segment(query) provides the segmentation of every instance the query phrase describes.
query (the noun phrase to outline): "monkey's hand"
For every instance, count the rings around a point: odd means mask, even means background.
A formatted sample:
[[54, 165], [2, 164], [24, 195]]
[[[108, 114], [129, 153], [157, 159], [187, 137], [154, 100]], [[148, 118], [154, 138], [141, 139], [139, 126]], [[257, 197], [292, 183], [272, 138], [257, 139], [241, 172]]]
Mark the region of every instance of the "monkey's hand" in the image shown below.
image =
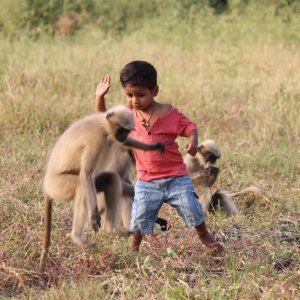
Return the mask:
[[219, 173], [220, 169], [218, 167], [212, 166], [210, 166], [206, 168], [207, 172], [210, 177], [217, 177]]
[[151, 144], [150, 145], [151, 150], [159, 150], [159, 151], [162, 155], [165, 151], [165, 147], [164, 144], [163, 144], [160, 142], [156, 142]]
[[92, 214], [91, 219], [91, 226], [93, 231], [97, 232], [101, 226], [101, 219], [98, 209], [95, 209]]
[[205, 171], [208, 175], [208, 181], [207, 183], [209, 187], [213, 186], [213, 185], [217, 179], [219, 172], [219, 168], [212, 166], [210, 166], [206, 168]]

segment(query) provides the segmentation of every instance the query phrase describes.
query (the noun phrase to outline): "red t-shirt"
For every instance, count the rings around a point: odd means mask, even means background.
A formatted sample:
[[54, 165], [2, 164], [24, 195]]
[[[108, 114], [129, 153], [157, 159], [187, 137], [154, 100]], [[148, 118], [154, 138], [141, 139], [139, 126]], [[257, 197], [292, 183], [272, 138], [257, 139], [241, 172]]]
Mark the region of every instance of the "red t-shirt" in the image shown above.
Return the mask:
[[162, 155], [158, 150], [154, 151], [148, 151], [136, 150], [134, 151], [136, 162], [137, 178], [141, 180], [148, 181], [155, 179], [186, 175], [188, 175], [187, 170], [179, 151], [179, 147], [175, 140], [179, 136], [188, 137], [192, 129], [197, 129], [196, 124], [191, 121], [174, 107], [172, 106], [170, 111], [165, 115], [161, 117], [156, 117], [156, 119], [149, 131], [142, 121], [137, 117], [137, 113], [135, 109], [132, 109], [135, 121], [135, 129], [130, 133], [130, 137], [147, 144], [153, 143], [159, 141], [165, 145], [165, 151]]

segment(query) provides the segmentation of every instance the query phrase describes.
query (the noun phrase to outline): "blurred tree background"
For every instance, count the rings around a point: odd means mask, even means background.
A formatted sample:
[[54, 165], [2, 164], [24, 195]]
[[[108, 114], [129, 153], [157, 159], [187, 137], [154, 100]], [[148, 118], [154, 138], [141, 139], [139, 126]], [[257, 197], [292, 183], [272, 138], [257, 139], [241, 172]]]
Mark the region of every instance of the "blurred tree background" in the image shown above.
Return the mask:
[[2, 35], [11, 39], [17, 38], [25, 33], [38, 37], [41, 33], [54, 34], [57, 30], [57, 23], [59, 19], [66, 14], [72, 12], [73, 16], [76, 20], [72, 23], [72, 30], [66, 32], [72, 33], [76, 30], [92, 24], [98, 27], [106, 33], [120, 34], [133, 31], [144, 23], [154, 19], [163, 19], [165, 24], [171, 24], [178, 22], [187, 22], [191, 26], [196, 26], [210, 15], [224, 16], [236, 16], [243, 17], [247, 16], [264, 18], [266, 13], [265, 8], [268, 8], [268, 13], [285, 23], [292, 22], [295, 17], [299, 17], [300, 9], [300, 1], [296, 0], [155, 0], [151, 1], [143, 0], [134, 0], [130, 1], [124, 0], [47, 0], [2, 0], [0, 4], [0, 31]]

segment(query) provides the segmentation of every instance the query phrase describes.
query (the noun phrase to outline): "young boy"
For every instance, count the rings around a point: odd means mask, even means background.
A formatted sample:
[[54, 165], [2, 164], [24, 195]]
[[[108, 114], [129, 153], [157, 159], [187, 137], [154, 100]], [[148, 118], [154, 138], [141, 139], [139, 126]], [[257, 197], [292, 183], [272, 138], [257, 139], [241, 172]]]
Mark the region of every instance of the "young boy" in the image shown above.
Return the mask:
[[[205, 224], [203, 210], [188, 174], [177, 144], [175, 140], [179, 135], [190, 138], [185, 151], [194, 156], [197, 152], [198, 134], [196, 125], [180, 112], [173, 105], [160, 103], [154, 99], [158, 95], [157, 74], [155, 68], [146, 61], [133, 61], [124, 66], [120, 75], [120, 80], [126, 96], [128, 104], [134, 115], [135, 121], [135, 129], [131, 132], [130, 136], [145, 143], [150, 143], [160, 141], [165, 145], [165, 151], [163, 155], [156, 151], [146, 152], [138, 150], [134, 151], [136, 161], [137, 177], [135, 188], [135, 195], [132, 208], [131, 229], [134, 233], [131, 237], [131, 250], [138, 251], [144, 234], [151, 234], [159, 211], [163, 203], [167, 203], [176, 208], [178, 213], [183, 219], [187, 226], [195, 228], [202, 243], [215, 251], [220, 252], [224, 250], [223, 246], [216, 242], [213, 237], [209, 234]], [[110, 88], [110, 75], [105, 75], [97, 86], [95, 107], [97, 111], [105, 111], [106, 109], [104, 97]]]

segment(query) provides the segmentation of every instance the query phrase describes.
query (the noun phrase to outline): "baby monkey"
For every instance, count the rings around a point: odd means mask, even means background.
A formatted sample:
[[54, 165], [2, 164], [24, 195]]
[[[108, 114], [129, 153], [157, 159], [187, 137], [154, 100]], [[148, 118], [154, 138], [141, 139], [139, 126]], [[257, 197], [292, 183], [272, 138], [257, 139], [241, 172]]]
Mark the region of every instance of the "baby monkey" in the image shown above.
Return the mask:
[[215, 207], [218, 203], [226, 212], [231, 215], [235, 215], [239, 214], [239, 210], [232, 199], [230, 194], [224, 190], [220, 190], [213, 186], [218, 176], [219, 172], [219, 168], [215, 167], [214, 165], [219, 158], [221, 157], [221, 153], [218, 145], [215, 141], [211, 140], [204, 140], [198, 147], [198, 152], [194, 158], [188, 154], [184, 156], [184, 161], [187, 166], [188, 171], [191, 179], [198, 193], [203, 209], [206, 214], [210, 207]]
[[[44, 272], [46, 256], [50, 245], [51, 224], [52, 204], [53, 200], [60, 201], [74, 200], [74, 211], [71, 238], [75, 244], [89, 251], [95, 250], [95, 243], [86, 239], [84, 230], [87, 220], [95, 232], [101, 227], [101, 221], [97, 199], [97, 192], [105, 192], [105, 230], [109, 232], [117, 232], [121, 223], [121, 213], [123, 205], [122, 188], [122, 181], [118, 173], [109, 171], [109, 167], [112, 161], [116, 160], [116, 149], [126, 151], [130, 148], [148, 151], [157, 150], [164, 153], [164, 146], [160, 143], [145, 144], [128, 137], [129, 132], [134, 129], [134, 120], [132, 112], [125, 106], [120, 105], [112, 108], [106, 112], [89, 115], [75, 122], [60, 136], [51, 153], [47, 166], [43, 184], [45, 207], [45, 233], [42, 253], [40, 263], [40, 270]], [[109, 175], [109, 188], [101, 187], [100, 191], [97, 190], [97, 177], [104, 174]]]

